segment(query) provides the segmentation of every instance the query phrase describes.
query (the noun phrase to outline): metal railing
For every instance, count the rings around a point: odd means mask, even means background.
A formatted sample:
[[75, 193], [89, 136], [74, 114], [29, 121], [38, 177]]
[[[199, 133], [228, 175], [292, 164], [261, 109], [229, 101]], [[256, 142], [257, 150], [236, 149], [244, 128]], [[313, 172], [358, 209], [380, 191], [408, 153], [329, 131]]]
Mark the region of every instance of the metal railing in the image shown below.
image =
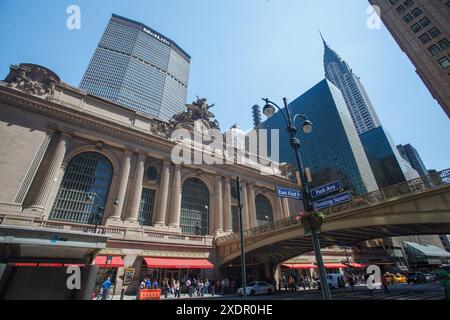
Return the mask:
[[[404, 196], [409, 194], [418, 193], [436, 188], [442, 185], [450, 184], [450, 168], [442, 171], [387, 187], [359, 196], [353, 196], [351, 201], [342, 204], [338, 204], [328, 208], [319, 210], [327, 216], [340, 212], [351, 209], [378, 204], [386, 200]], [[300, 216], [291, 216], [291, 217], [269, 223], [250, 229], [244, 231], [244, 235], [247, 244], [254, 241], [248, 239], [271, 231], [283, 229], [295, 225], [301, 224]], [[240, 238], [238, 233], [234, 233], [216, 239], [215, 244], [221, 244], [229, 242], [239, 241]]]

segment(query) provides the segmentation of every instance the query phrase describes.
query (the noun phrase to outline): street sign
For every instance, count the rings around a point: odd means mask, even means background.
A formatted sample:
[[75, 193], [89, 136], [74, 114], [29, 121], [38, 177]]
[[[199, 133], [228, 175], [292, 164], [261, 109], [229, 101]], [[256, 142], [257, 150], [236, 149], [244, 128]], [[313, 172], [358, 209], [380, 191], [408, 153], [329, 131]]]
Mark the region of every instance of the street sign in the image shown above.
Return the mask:
[[340, 181], [337, 181], [330, 183], [317, 188], [312, 189], [311, 192], [311, 196], [312, 198], [316, 198], [333, 192], [341, 190], [342, 188]]
[[301, 200], [303, 199], [303, 196], [301, 191], [300, 190], [288, 189], [289, 188], [276, 187], [276, 189], [277, 197], [294, 199]]
[[334, 205], [350, 201], [352, 198], [351, 193], [347, 191], [347, 192], [342, 193], [323, 199], [314, 202], [314, 205], [316, 209], [321, 209], [333, 206]]

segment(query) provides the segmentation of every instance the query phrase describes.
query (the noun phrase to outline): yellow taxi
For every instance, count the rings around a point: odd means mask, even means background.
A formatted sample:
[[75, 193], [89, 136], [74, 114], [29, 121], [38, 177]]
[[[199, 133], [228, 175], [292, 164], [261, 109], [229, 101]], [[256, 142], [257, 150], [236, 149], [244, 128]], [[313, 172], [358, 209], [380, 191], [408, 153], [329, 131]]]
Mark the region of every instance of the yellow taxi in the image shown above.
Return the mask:
[[387, 273], [383, 275], [385, 279], [388, 284], [395, 284], [406, 283], [407, 281], [406, 276], [399, 274], [400, 273], [395, 274], [389, 273]]

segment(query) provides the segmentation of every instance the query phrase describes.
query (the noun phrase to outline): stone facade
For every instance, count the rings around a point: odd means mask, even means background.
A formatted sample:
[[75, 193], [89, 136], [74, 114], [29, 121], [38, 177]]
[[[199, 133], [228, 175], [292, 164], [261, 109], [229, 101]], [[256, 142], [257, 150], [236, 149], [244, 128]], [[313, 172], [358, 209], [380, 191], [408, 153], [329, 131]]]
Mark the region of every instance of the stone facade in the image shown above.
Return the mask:
[[[104, 204], [103, 213], [98, 229], [109, 236], [106, 248], [96, 252], [101, 255], [119, 255], [125, 260], [125, 266], [141, 265], [142, 257], [208, 258], [214, 263], [213, 249], [214, 237], [233, 232], [232, 206], [237, 207], [237, 201], [232, 191], [237, 176], [241, 178], [244, 221], [246, 229], [257, 226], [255, 199], [256, 195], [263, 194], [272, 206], [273, 219], [278, 220], [290, 216], [289, 204], [275, 196], [275, 186], [295, 188], [293, 184], [281, 174], [261, 175], [257, 165], [236, 164], [232, 165], [181, 165], [172, 163], [171, 152], [176, 143], [170, 136], [173, 124], [167, 123], [94, 96], [61, 82], [54, 73], [47, 69], [36, 65], [23, 64], [11, 66], [11, 72], [4, 82], [0, 82], [0, 169], [2, 173], [0, 193], [0, 223], [4, 225], [21, 225], [69, 230], [88, 230], [89, 226], [78, 222], [52, 219], [51, 213], [67, 168], [75, 157], [86, 152], [97, 153], [106, 158], [112, 167], [112, 177]], [[199, 180], [207, 187], [209, 196], [207, 233], [203, 235], [184, 234], [180, 225], [183, 183], [192, 178]], [[154, 191], [152, 220], [143, 226], [139, 221], [143, 188]], [[156, 178], [152, 181], [147, 175], [148, 166], [156, 168]], [[212, 127], [218, 127], [217, 122], [211, 121]], [[122, 274], [124, 269], [119, 267], [118, 275]], [[135, 276], [137, 282], [140, 276], [138, 272]], [[116, 290], [120, 292], [120, 284]]]

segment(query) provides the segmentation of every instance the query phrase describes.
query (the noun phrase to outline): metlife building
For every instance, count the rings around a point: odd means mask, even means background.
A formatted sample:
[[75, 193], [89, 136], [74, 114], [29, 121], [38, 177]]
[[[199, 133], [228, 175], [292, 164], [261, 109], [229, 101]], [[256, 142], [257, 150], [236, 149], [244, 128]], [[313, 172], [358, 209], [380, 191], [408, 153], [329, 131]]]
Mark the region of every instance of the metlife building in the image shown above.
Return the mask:
[[175, 114], [185, 110], [190, 64], [190, 56], [173, 41], [141, 23], [113, 14], [93, 56], [79, 87], [91, 94], [110, 100], [130, 109], [154, 116], [167, 121]]

